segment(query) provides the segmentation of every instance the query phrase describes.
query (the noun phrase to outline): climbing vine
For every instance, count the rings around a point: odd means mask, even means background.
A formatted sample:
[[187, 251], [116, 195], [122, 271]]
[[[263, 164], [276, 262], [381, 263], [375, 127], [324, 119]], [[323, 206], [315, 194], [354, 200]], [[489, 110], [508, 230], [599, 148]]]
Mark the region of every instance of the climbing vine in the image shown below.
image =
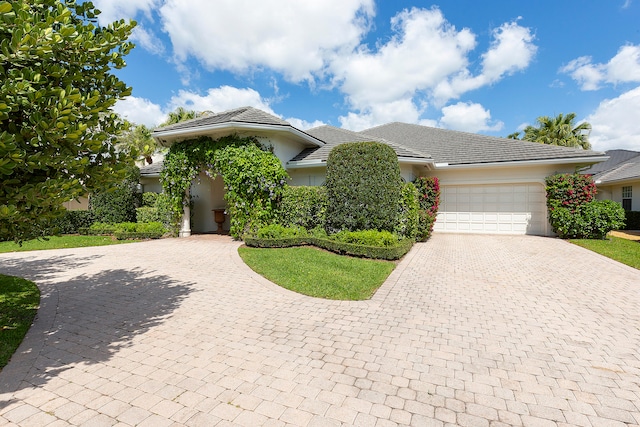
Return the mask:
[[161, 181], [165, 192], [169, 198], [174, 216], [174, 224], [178, 223], [182, 214], [184, 205], [188, 203], [187, 192], [200, 171], [204, 171], [212, 178], [220, 174], [224, 180], [226, 192], [224, 196], [231, 224], [230, 234], [235, 238], [240, 238], [248, 229], [260, 227], [272, 220], [288, 176], [277, 157], [271, 152], [263, 147], [255, 137], [240, 137], [232, 135], [215, 140], [205, 137], [179, 142], [173, 145], [164, 159], [164, 167], [161, 174]]

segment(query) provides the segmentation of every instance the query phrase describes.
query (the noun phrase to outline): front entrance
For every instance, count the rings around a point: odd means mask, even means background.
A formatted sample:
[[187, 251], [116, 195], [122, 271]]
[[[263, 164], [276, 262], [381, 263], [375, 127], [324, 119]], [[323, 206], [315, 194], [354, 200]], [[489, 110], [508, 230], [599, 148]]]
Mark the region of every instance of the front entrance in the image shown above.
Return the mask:
[[[192, 211], [191, 228], [192, 233], [198, 234], [209, 233], [218, 233], [218, 226], [216, 223], [213, 211], [217, 209], [224, 209], [226, 205], [224, 198], [225, 191], [223, 178], [219, 175], [212, 179], [203, 172], [201, 172], [191, 188]], [[228, 214], [222, 227], [223, 232], [228, 232], [230, 226]]]

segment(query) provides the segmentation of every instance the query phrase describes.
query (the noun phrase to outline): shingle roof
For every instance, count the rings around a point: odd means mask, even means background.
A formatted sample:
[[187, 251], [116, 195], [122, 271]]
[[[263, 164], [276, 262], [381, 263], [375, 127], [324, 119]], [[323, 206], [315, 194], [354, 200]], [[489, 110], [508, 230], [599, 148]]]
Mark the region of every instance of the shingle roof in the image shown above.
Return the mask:
[[167, 126], [157, 128], [153, 133], [160, 133], [170, 130], [174, 130], [190, 128], [194, 128], [232, 122], [259, 124], [282, 126], [291, 126], [289, 123], [277, 117], [256, 108], [247, 106], [215, 114], [208, 115], [190, 120]]
[[[630, 155], [630, 153], [635, 153], [636, 155], [611, 167], [607, 170], [594, 174], [594, 181], [605, 184], [611, 182], [627, 180], [640, 179], [640, 152], [628, 152], [624, 153], [613, 153], [619, 159], [626, 156], [625, 154]], [[613, 151], [625, 151], [627, 150], [610, 150]], [[592, 172], [589, 169], [587, 173]]]
[[603, 162], [595, 164], [588, 169], [583, 172], [586, 173], [595, 175], [600, 174], [604, 172], [610, 171], [620, 164], [635, 157], [640, 156], [640, 152], [628, 150], [617, 149], [613, 150], [608, 150], [605, 152], [609, 159]]
[[541, 144], [532, 142], [495, 137], [442, 129], [412, 124], [395, 122], [362, 131], [361, 135], [369, 135], [395, 142], [416, 151], [432, 157], [436, 163], [447, 163], [451, 165], [510, 162], [521, 161], [578, 158], [601, 157], [604, 153], [587, 150]]
[[141, 177], [150, 176], [158, 176], [160, 173], [163, 167], [163, 161], [161, 160], [157, 161], [150, 165], [146, 165], [140, 168], [140, 173]]
[[304, 150], [290, 161], [296, 161], [315, 160], [326, 161], [332, 148], [343, 143], [356, 142], [377, 141], [388, 145], [393, 149], [398, 157], [413, 158], [417, 160], [430, 160], [429, 156], [422, 153], [419, 153], [404, 146], [381, 138], [371, 136], [363, 135], [359, 133], [326, 125], [307, 130], [308, 134], [325, 142], [326, 145], [316, 148], [309, 148]]

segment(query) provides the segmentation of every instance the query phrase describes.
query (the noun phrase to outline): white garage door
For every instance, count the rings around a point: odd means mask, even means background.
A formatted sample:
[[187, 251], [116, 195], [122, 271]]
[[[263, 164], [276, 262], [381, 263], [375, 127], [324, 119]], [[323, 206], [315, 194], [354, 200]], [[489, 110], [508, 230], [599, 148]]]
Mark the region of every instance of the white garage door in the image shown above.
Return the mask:
[[473, 185], [460, 186], [456, 185], [441, 185], [441, 202], [434, 230], [449, 232], [516, 234], [524, 234], [545, 235], [547, 227], [545, 190], [542, 184], [531, 183], [531, 184]]

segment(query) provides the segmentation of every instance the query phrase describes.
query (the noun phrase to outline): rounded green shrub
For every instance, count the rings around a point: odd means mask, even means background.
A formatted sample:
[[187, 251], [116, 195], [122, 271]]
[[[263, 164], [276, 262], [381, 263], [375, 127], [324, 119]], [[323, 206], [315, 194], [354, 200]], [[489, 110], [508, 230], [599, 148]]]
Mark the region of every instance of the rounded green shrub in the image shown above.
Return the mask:
[[282, 195], [276, 215], [279, 223], [287, 227], [294, 226], [300, 226], [310, 230], [319, 227], [325, 227], [327, 203], [326, 188], [323, 186], [285, 186]]
[[397, 225], [402, 195], [401, 191], [402, 181], [397, 157], [393, 149], [387, 145], [377, 142], [357, 142], [342, 144], [334, 147], [328, 156], [326, 184], [328, 204], [326, 218], [326, 227], [329, 234], [345, 230], [351, 231], [360, 230], [384, 230], [393, 232]]

